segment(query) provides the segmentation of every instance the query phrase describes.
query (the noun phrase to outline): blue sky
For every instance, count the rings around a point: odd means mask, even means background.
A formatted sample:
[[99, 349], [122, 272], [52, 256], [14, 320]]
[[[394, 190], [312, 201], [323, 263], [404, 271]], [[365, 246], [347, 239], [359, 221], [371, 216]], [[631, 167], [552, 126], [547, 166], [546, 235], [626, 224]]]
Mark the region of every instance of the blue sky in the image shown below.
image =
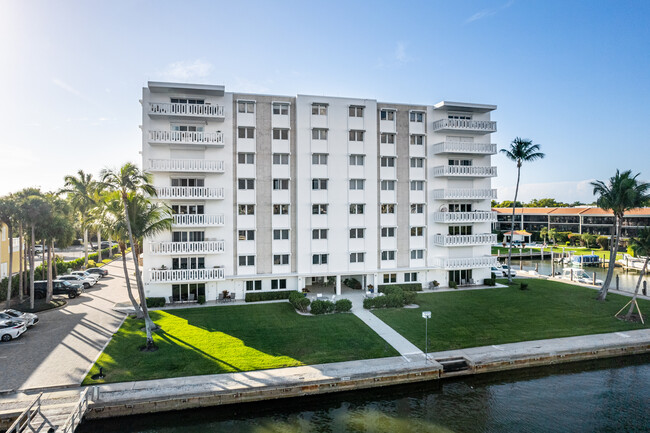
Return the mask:
[[[283, 94], [317, 94], [371, 98], [381, 101], [432, 104], [445, 100], [497, 104], [499, 109], [493, 115], [500, 131], [492, 137], [501, 149], [518, 135], [540, 143], [548, 158], [523, 167], [522, 199], [550, 197], [566, 201], [592, 201], [589, 180], [609, 178], [617, 168], [640, 172], [643, 179], [650, 180], [650, 140], [645, 129], [650, 123], [650, 25], [650, 1], [409, 1], [316, 1], [304, 2], [264, 1], [51, 1], [3, 0], [0, 4], [0, 77], [4, 98], [0, 111], [5, 126], [0, 141], [0, 195], [36, 184], [49, 191], [61, 187], [63, 176], [81, 168], [91, 173], [129, 161], [139, 162], [141, 110], [138, 100], [148, 79], [224, 84], [229, 91]], [[515, 166], [500, 155], [492, 158], [500, 173], [493, 183], [502, 201], [514, 196]]]

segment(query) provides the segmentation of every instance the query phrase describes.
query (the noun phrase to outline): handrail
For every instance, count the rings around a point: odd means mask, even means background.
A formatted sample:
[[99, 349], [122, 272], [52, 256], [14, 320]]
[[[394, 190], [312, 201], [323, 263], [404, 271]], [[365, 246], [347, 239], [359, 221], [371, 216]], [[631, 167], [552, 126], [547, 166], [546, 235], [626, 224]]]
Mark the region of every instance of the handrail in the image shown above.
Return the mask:
[[70, 414], [60, 431], [63, 433], [73, 433], [81, 422], [84, 416], [88, 409], [89, 388], [87, 388], [80, 393], [80, 398], [71, 414]]
[[[41, 398], [43, 394], [42, 391], [23, 412], [19, 416], [9, 428], [5, 433], [21, 433], [28, 426], [33, 432], [34, 430], [31, 425], [31, 422], [33, 418], [32, 413], [32, 409], [36, 404], [36, 413], [42, 417], [49, 425], [53, 427], [49, 420], [42, 415], [41, 408]], [[27, 421], [25, 424], [22, 424], [26, 417]]]

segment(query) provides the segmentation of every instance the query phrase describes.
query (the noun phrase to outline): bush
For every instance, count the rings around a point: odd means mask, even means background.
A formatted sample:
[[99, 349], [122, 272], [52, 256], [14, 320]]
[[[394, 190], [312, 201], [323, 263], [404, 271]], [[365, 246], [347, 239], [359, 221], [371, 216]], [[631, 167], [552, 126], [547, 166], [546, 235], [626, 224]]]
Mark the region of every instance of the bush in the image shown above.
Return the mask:
[[411, 291], [407, 291], [403, 293], [404, 303], [404, 305], [410, 305], [415, 303], [416, 298], [417, 294]]
[[453, 289], [457, 289], [458, 287], [457, 283], [454, 281], [450, 281], [449, 283], [449, 287]]
[[494, 278], [488, 278], [484, 279], [484, 285], [489, 286], [495, 286], [496, 284], [496, 279]]
[[273, 300], [289, 299], [290, 293], [299, 293], [294, 290], [282, 290], [284, 291], [260, 292], [250, 292], [245, 294], [245, 302], [255, 302]]
[[520, 282], [520, 290], [527, 290], [528, 288], [528, 283], [526, 283], [522, 282], [521, 284]]
[[348, 299], [341, 299], [336, 301], [335, 306], [335, 310], [337, 313], [346, 312], [350, 311], [352, 307], [352, 302]]
[[327, 314], [333, 312], [335, 308], [335, 304], [333, 302], [325, 300], [314, 300], [311, 304], [311, 313], [315, 315]]
[[206, 300], [204, 295], [199, 295], [198, 298], [198, 304], [202, 305], [205, 304]]
[[304, 296], [305, 295], [296, 291], [292, 291], [289, 295], [289, 301], [293, 306], [297, 310], [303, 312], [307, 312], [308, 306], [309, 308], [310, 303], [309, 299]]
[[378, 293], [390, 293], [385, 290], [387, 288], [399, 288], [405, 292], [410, 291], [423, 291], [421, 283], [414, 283], [391, 284], [383, 285], [378, 285]]
[[609, 238], [606, 236], [598, 236], [596, 240], [596, 242], [603, 250], [607, 250], [609, 247]]
[[146, 303], [148, 308], [155, 308], [164, 307], [166, 302], [166, 301], [164, 297], [149, 297], [151, 298], [146, 298]]
[[343, 284], [351, 288], [356, 290], [360, 290], [362, 288], [361, 284], [358, 280], [351, 278], [346, 278], [343, 282]]

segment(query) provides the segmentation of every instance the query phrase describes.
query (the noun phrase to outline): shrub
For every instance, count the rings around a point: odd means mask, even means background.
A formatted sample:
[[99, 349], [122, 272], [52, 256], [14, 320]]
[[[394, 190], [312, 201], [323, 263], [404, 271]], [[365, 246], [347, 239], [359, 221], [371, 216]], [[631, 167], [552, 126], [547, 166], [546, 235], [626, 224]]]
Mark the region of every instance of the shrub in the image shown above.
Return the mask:
[[596, 240], [596, 242], [603, 250], [607, 250], [609, 247], [609, 238], [606, 236], [598, 236]]
[[245, 302], [255, 302], [273, 300], [289, 299], [290, 293], [299, 293], [293, 290], [282, 290], [284, 291], [260, 292], [251, 292], [245, 294]]
[[434, 288], [439, 286], [440, 284], [437, 280], [433, 280], [432, 284], [433, 283]]
[[205, 304], [206, 300], [204, 295], [199, 295], [198, 298], [198, 304], [202, 305]]
[[311, 314], [318, 315], [330, 313], [334, 311], [335, 305], [333, 302], [325, 300], [314, 300], [311, 304]]
[[289, 295], [289, 301], [297, 311], [306, 312], [311, 302], [303, 294], [296, 291], [292, 291]]
[[404, 301], [404, 305], [410, 305], [415, 303], [416, 298], [417, 294], [415, 292], [407, 291], [403, 293]]
[[390, 287], [399, 288], [403, 290], [404, 292], [409, 291], [423, 291], [421, 283], [407, 283], [397, 284], [379, 285], [378, 288], [378, 293], [389, 293], [385, 289]]
[[491, 272], [491, 279], [494, 280], [496, 279], [496, 274], [493, 272]]
[[520, 290], [527, 290], [528, 288], [528, 283], [526, 283], [522, 282], [521, 284], [520, 282]]
[[151, 298], [146, 298], [146, 303], [148, 308], [153, 308], [164, 307], [166, 302], [165, 298], [163, 297], [149, 297]]
[[346, 278], [342, 283], [349, 287], [356, 290], [360, 290], [362, 288], [361, 284], [358, 280], [351, 278]]
[[352, 302], [348, 299], [341, 299], [336, 301], [335, 306], [335, 310], [337, 313], [350, 311], [352, 307]]
[[449, 287], [453, 289], [457, 289], [458, 287], [457, 283], [454, 281], [450, 281], [449, 283]]
[[496, 284], [496, 279], [494, 278], [488, 278], [484, 279], [484, 285], [489, 286], [495, 286]]

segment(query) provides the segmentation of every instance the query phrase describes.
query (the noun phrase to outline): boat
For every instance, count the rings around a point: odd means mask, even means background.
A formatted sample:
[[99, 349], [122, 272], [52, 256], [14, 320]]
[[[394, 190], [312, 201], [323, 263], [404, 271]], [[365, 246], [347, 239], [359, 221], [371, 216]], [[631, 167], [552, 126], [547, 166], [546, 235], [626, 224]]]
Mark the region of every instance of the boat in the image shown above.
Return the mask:
[[571, 259], [572, 265], [579, 266], [598, 266], [601, 262], [601, 258], [597, 255], [574, 255]]
[[[581, 269], [571, 268], [564, 268], [562, 273], [559, 278], [565, 280], [573, 281], [585, 284], [594, 285], [594, 280], [593, 275], [589, 275], [588, 273]], [[603, 284], [603, 281], [599, 279], [595, 279], [595, 285], [600, 286]]]

